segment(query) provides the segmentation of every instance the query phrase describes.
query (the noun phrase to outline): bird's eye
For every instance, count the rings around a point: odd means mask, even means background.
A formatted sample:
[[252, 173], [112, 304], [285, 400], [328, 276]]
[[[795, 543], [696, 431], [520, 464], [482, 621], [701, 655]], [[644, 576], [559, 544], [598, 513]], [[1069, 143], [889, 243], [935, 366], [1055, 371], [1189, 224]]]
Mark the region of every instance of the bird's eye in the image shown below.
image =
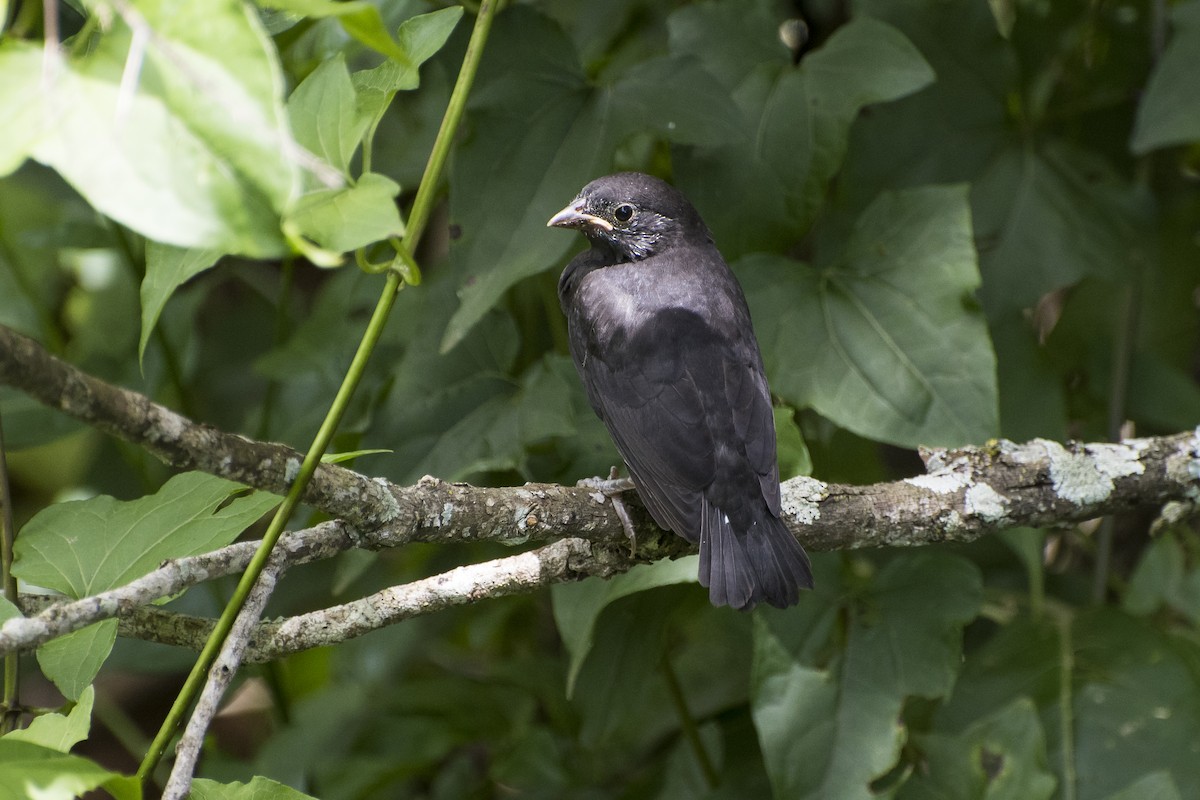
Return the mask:
[[634, 206], [627, 204], [621, 204], [616, 207], [613, 212], [614, 218], [619, 222], [624, 223], [628, 222], [633, 218], [635, 211]]

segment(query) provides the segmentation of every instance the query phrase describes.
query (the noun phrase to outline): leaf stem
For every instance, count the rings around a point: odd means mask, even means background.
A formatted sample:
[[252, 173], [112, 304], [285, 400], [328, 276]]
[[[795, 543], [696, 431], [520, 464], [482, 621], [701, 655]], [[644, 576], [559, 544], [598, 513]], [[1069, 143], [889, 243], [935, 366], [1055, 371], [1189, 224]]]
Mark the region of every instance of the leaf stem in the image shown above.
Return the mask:
[[1062, 800], [1077, 800], [1077, 775], [1075, 766], [1073, 700], [1072, 679], [1074, 667], [1074, 659], [1071, 628], [1073, 619], [1067, 614], [1063, 614], [1058, 618], [1060, 660], [1059, 689], [1058, 696], [1060, 735], [1062, 746]]
[[[377, 305], [341, 386], [285, 498], [268, 527], [261, 544], [244, 573], [186, 681], [138, 769], [138, 778], [144, 785], [153, 773], [202, 687], [206, 674], [213, 664], [252, 588], [262, 572], [273, 549], [327, 448], [365, 371], [367, 362], [384, 329], [385, 324], [403, 280], [399, 271], [389, 271]], [[417, 193], [402, 246], [410, 256], [430, 217], [435, 192], [476, 71], [496, 9], [494, 0], [485, 0], [481, 5], [462, 66]]]
[[713, 791], [719, 787], [720, 777], [700, 737], [698, 727], [687, 705], [686, 699], [676, 673], [667, 655], [664, 653], [661, 661], [662, 671], [672, 702], [676, 709], [680, 720], [682, 731], [699, 765], [707, 786]]

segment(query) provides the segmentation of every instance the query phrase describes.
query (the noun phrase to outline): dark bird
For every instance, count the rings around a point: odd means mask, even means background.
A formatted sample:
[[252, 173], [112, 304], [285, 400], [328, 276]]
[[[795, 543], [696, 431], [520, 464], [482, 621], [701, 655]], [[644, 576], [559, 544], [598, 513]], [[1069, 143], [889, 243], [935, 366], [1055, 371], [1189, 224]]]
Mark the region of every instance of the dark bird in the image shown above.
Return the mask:
[[605, 424], [655, 522], [700, 546], [699, 582], [708, 588], [712, 604], [747, 609], [762, 601], [781, 608], [797, 603], [800, 589], [813, 587], [808, 555], [782, 522], [774, 421], [768, 386], [745, 298], [699, 214], [681, 192], [660, 179], [638, 173], [621, 173], [593, 180], [547, 225], [581, 230], [592, 246], [567, 265], [557, 287], [568, 325], [571, 354], [595, 412]]

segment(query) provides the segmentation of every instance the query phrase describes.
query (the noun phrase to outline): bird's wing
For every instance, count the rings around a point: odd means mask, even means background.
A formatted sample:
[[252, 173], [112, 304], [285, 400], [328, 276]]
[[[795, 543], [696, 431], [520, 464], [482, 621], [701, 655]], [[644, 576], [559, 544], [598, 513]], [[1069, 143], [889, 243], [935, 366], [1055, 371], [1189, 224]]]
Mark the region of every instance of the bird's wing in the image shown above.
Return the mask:
[[591, 403], [604, 421], [656, 521], [693, 541], [699, 536], [701, 517], [707, 504], [734, 513], [727, 505], [753, 502], [760, 486], [772, 510], [778, 510], [778, 485], [773, 422], [769, 396], [753, 342], [732, 341], [716, 332], [700, 315], [680, 307], [662, 310], [628, 335], [619, 335], [600, 350], [579, 341], [576, 357]]

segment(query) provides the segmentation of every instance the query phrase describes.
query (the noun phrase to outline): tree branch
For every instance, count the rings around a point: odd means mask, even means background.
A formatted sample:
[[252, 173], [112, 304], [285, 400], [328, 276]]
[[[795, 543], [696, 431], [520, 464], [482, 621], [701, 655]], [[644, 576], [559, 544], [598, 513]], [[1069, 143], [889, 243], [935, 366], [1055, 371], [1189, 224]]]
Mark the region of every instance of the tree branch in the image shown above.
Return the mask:
[[[405, 488], [326, 464], [318, 472], [306, 501], [346, 521], [287, 535], [288, 560], [282, 566], [325, 557], [354, 546], [377, 550], [414, 541], [560, 541], [530, 552], [465, 567], [292, 620], [259, 626], [246, 657], [260, 661], [299, 649], [341, 641], [371, 629], [442, 608], [592, 575], [608, 576], [642, 563], [689, 553], [687, 542], [658, 529], [634, 497], [628, 505], [639, 537], [636, 557], [628, 556], [622, 524], [605, 499], [589, 489], [542, 484], [487, 489], [427, 478]], [[809, 478], [794, 478], [783, 485], [783, 511], [788, 524], [808, 549], [828, 550], [970, 541], [988, 532], [1012, 527], [1065, 525], [1141, 506], [1200, 501], [1200, 431], [1107, 444], [993, 441], [984, 446], [922, 452], [929, 474], [870, 486], [828, 484]], [[49, 355], [35, 342], [0, 326], [0, 379], [88, 423], [140, 445], [170, 464], [202, 470], [277, 493], [285, 487], [301, 456], [290, 448], [251, 440], [194, 423], [136, 393], [102, 382]], [[28, 619], [12, 619], [0, 629], [0, 652], [29, 647], [102, 619], [120, 616], [123, 634], [195, 647], [212, 623], [145, 607], [141, 604], [243, 567], [254, 543], [242, 543], [212, 553], [174, 561], [124, 587], [75, 602], [53, 604]], [[20, 602], [28, 614], [47, 603], [25, 595]]]
[[[303, 459], [303, 454], [283, 445], [259, 442], [192, 421], [138, 393], [113, 385], [90, 375], [51, 355], [38, 342], [0, 325], [0, 383], [16, 387], [45, 405], [140, 447], [171, 466], [202, 471], [284, 496]], [[395, 506], [385, 484], [328, 463], [319, 467], [304, 498], [310, 505], [358, 525], [373, 527], [402, 513]]]
[[[206, 554], [168, 560], [157, 569], [122, 586], [75, 601], [64, 601], [52, 595], [25, 594], [20, 597], [20, 608], [32, 616], [11, 618], [0, 629], [0, 654], [35, 646], [105, 619], [115, 617], [128, 618], [140, 607], [180, 592], [202, 582], [242, 571], [249, 562], [259, 542], [255, 541], [237, 543]], [[277, 545], [281, 568], [329, 558], [354, 546], [355, 541], [343, 521], [330, 521], [309, 529], [286, 534]]]
[[219, 709], [220, 702], [241, 665], [244, 654], [285, 564], [290, 558], [277, 547], [247, 597], [217, 658], [213, 663], [204, 686], [176, 748], [176, 758], [162, 796], [164, 800], [184, 800], [189, 792], [206, 733]]

